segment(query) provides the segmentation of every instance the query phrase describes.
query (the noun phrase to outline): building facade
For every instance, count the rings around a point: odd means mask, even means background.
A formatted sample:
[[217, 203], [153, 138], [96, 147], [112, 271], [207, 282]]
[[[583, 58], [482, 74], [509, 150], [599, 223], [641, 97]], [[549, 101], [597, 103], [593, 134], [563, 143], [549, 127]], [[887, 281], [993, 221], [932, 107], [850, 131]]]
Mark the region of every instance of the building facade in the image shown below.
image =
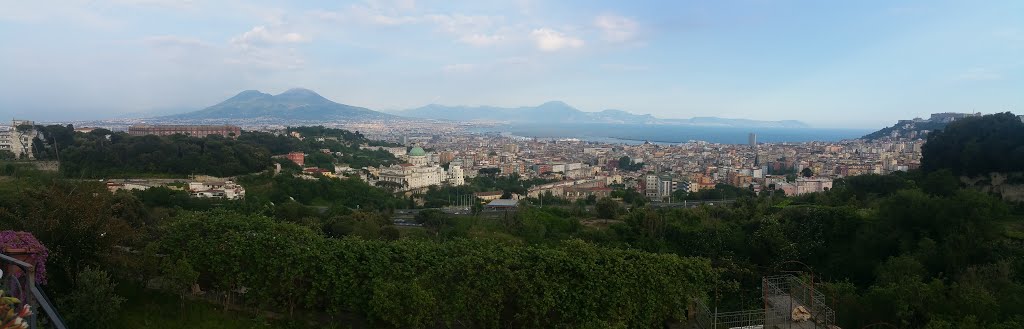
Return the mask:
[[25, 120], [12, 120], [11, 126], [0, 126], [0, 151], [6, 151], [12, 153], [16, 159], [27, 159], [31, 160], [35, 159], [35, 155], [33, 151], [32, 144], [34, 138], [38, 137], [43, 138], [34, 127], [34, 122]]
[[300, 167], [304, 167], [304, 164], [305, 154], [301, 152], [291, 152], [286, 155], [288, 159]]

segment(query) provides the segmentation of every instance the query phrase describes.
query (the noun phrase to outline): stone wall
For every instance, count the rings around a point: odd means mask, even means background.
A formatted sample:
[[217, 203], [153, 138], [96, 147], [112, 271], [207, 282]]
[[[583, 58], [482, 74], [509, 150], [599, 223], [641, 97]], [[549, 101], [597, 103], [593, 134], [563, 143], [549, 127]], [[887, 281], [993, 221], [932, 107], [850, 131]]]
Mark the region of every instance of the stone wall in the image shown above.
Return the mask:
[[1024, 172], [1015, 172], [1013, 173], [991, 173], [985, 176], [978, 176], [974, 177], [960, 176], [961, 182], [970, 187], [976, 188], [983, 192], [990, 193], [995, 193], [1001, 195], [1004, 201], [1024, 201]]

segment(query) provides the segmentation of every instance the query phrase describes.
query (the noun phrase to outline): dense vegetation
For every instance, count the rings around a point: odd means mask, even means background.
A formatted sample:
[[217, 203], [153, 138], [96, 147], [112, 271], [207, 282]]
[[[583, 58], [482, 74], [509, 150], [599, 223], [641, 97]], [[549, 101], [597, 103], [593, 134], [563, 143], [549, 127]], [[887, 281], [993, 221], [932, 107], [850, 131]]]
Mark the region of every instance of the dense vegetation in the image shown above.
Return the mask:
[[150, 136], [133, 137], [122, 134], [113, 134], [109, 140], [104, 135], [90, 133], [77, 136], [75, 144], [61, 150], [61, 172], [67, 176], [100, 178], [111, 177], [127, 177], [150, 174], [166, 174], [182, 176], [193, 174], [203, 174], [225, 177], [263, 170], [270, 167], [270, 153], [264, 148], [215, 135], [204, 138], [187, 137], [182, 135], [166, 137]]
[[517, 174], [498, 176], [495, 172], [490, 174], [485, 174], [466, 180], [466, 184], [462, 186], [430, 186], [421, 196], [424, 200], [425, 206], [430, 208], [447, 206], [459, 204], [466, 204], [466, 198], [476, 192], [484, 192], [499, 191], [504, 193], [503, 198], [510, 198], [512, 193], [525, 196], [531, 187], [548, 183], [555, 182], [555, 180], [537, 178], [531, 179], [524, 179]]
[[969, 176], [984, 175], [993, 172], [1017, 172], [1024, 171], [1024, 122], [1012, 113], [1007, 112], [979, 117], [969, 117], [952, 122], [943, 129], [930, 134], [927, 142], [922, 148], [922, 170], [933, 171], [941, 169], [949, 169], [956, 175], [965, 175]]
[[[157, 136], [131, 136], [102, 129], [86, 133], [75, 133], [72, 126], [36, 126], [45, 138], [37, 138], [34, 143], [38, 158], [45, 160], [61, 160], [61, 173], [67, 177], [78, 178], [92, 178], [162, 176], [181, 177], [194, 174], [202, 174], [223, 177], [240, 175], [267, 170], [271, 164], [270, 156], [296, 152], [307, 153], [309, 165], [333, 169], [334, 164], [345, 164], [355, 168], [392, 164], [398, 161], [390, 153], [380, 150], [362, 150], [359, 146], [364, 144], [377, 145], [390, 145], [369, 140], [357, 132], [321, 127], [305, 127], [289, 128], [288, 132], [300, 132], [304, 138], [300, 139], [289, 136], [262, 132], [245, 132], [236, 139], [213, 135], [205, 137], [192, 137], [181, 135], [163, 137]], [[320, 150], [331, 150], [332, 154], [325, 154]]]
[[644, 327], [656, 326], [668, 319], [682, 319], [688, 297], [701, 295], [711, 276], [710, 264], [702, 260], [630, 251], [603, 249], [580, 242], [569, 242], [556, 247], [532, 247], [477, 240], [460, 239], [441, 242], [406, 240], [391, 242], [354, 239], [327, 239], [306, 228], [261, 217], [242, 216], [226, 212], [214, 212], [185, 216], [171, 224], [161, 242], [160, 252], [174, 259], [183, 259], [200, 270], [199, 281], [203, 286], [222, 291], [249, 288], [240, 301], [291, 310], [297, 307], [335, 311], [355, 311], [371, 319], [400, 327], [559, 327], [568, 326], [601, 327], [613, 326]]
[[[580, 241], [563, 241], [566, 235], [536, 235], [527, 228], [516, 234], [534, 234], [537, 244], [529, 245], [498, 238], [473, 239], [469, 232], [452, 226], [465, 227], [465, 218], [425, 224], [434, 234], [400, 234], [381, 213], [332, 206], [326, 213], [308, 213], [309, 217], [289, 218], [270, 208], [262, 208], [240, 201], [216, 205], [220, 210], [193, 212], [186, 207], [211, 208], [211, 203], [189, 203], [165, 189], [108, 194], [98, 182], [66, 182], [50, 176], [22, 175], [1, 185], [0, 226], [31, 231], [50, 248], [51, 281], [47, 289], [59, 298], [58, 305], [78, 327], [100, 328], [112, 325], [123, 303], [135, 304], [116, 293], [119, 285], [144, 286], [186, 296], [195, 282], [209, 292], [201, 299], [242, 309], [270, 309], [287, 314], [297, 312], [361, 318], [373, 325], [401, 327], [487, 327], [590, 326], [649, 327], [683, 317], [688, 299], [705, 294], [713, 273], [707, 260], [600, 247]], [[559, 228], [573, 221], [537, 213], [546, 224], [529, 219], [523, 223], [535, 230], [560, 220]], [[339, 184], [336, 178], [310, 184]], [[328, 189], [343, 189], [342, 185], [329, 185]]]
[[[931, 153], [927, 170], [887, 175], [864, 175], [837, 180], [830, 191], [796, 197], [724, 187], [688, 196], [697, 199], [736, 198], [735, 203], [674, 209], [645, 208], [642, 194], [616, 190], [623, 203], [608, 198], [571, 206], [538, 207], [529, 202], [513, 213], [450, 215], [438, 210], [423, 210], [413, 216], [422, 227], [394, 226], [392, 209], [408, 207], [410, 200], [397, 198], [355, 179], [297, 178], [292, 167], [277, 176], [267, 173], [238, 177], [250, 194], [242, 201], [201, 201], [166, 188], [111, 195], [97, 182], [67, 181], [17, 166], [0, 184], [0, 227], [31, 231], [50, 248], [48, 290], [71, 320], [90, 314], [107, 321], [76, 320], [75, 327], [98, 328], [118, 321], [118, 308], [147, 303], [146, 294], [121, 295], [118, 287], [160, 290], [161, 296], [260, 314], [272, 312], [289, 319], [343, 320], [375, 327], [586, 327], [654, 327], [682, 319], [689, 298], [700, 298], [722, 310], [761, 309], [760, 277], [794, 271], [814, 278], [844, 328], [858, 328], [881, 321], [902, 328], [1024, 328], [1024, 207], [961, 186], [954, 162], [935, 162], [945, 153]], [[937, 137], [939, 142], [1010, 154], [1024, 144], [1019, 138], [1005, 144], [987, 136], [1013, 136], [998, 127], [1013, 126], [1003, 114], [954, 125]], [[481, 190], [519, 190], [540, 182], [486, 174], [466, 187], [429, 190], [424, 198], [430, 205], [444, 205], [446, 192], [457, 194]], [[190, 293], [194, 282], [206, 292], [202, 296]]]

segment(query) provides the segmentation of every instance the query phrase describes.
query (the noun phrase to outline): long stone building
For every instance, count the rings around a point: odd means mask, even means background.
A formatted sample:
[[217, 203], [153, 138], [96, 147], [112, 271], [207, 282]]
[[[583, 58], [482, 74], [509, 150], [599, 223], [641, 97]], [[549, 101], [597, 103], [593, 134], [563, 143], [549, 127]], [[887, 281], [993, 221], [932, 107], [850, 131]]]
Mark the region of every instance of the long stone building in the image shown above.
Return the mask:
[[211, 135], [220, 135], [226, 137], [235, 137], [240, 135], [241, 131], [240, 127], [232, 125], [133, 125], [128, 128], [129, 135], [134, 136], [154, 135], [161, 136], [168, 136], [177, 134], [181, 134], [196, 137], [205, 137]]

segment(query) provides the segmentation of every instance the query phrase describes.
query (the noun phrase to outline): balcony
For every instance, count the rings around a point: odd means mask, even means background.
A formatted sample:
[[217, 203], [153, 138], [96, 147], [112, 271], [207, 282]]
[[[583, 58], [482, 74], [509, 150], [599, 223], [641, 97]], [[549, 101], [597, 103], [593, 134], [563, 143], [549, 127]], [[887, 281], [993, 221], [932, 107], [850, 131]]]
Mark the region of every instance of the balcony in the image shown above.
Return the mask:
[[24, 305], [29, 305], [32, 312], [26, 319], [29, 329], [44, 328], [66, 329], [67, 327], [51, 301], [46, 295], [41, 287], [36, 283], [34, 266], [4, 254], [0, 254], [0, 290], [4, 291], [5, 297], [16, 297], [21, 303], [16, 305], [16, 309], [20, 309]]

